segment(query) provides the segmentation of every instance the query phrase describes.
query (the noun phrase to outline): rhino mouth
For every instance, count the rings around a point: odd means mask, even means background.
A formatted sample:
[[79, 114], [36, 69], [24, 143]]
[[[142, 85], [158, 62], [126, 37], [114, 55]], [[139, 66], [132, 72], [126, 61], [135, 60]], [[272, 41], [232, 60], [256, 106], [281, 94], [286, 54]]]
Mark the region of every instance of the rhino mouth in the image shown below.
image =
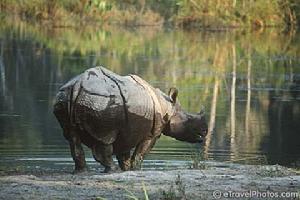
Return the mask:
[[178, 140], [185, 141], [191, 143], [202, 143], [205, 139], [203, 136], [199, 135], [194, 135], [193, 138], [185, 139], [180, 139]]
[[208, 132], [208, 130], [207, 129], [203, 129], [203, 131], [202, 129], [198, 135], [200, 135], [203, 139], [207, 136]]

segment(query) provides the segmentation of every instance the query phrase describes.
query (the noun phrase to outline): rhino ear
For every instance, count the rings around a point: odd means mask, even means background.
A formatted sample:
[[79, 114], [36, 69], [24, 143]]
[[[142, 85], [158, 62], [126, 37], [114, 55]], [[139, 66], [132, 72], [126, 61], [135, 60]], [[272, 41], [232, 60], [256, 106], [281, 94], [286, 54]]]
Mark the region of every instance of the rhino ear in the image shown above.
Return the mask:
[[168, 93], [169, 96], [172, 102], [172, 103], [176, 103], [177, 98], [178, 94], [178, 89], [173, 87], [171, 88], [170, 89]]

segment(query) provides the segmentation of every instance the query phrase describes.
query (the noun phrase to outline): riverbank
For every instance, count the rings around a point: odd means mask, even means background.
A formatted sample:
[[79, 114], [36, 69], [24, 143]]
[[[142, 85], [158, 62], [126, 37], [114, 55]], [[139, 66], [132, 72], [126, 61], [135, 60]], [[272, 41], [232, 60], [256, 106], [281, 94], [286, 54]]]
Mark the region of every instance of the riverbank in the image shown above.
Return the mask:
[[244, 192], [251, 191], [260, 195], [296, 195], [289, 192], [299, 192], [300, 184], [300, 174], [292, 169], [276, 165], [270, 166], [263, 166], [245, 165], [222, 163], [205, 163], [206, 167], [201, 170], [189, 169], [185, 169], [165, 171], [161, 170], [139, 171], [132, 171], [109, 174], [105, 174], [90, 172], [78, 175], [73, 175], [69, 173], [31, 173], [3, 173], [0, 177], [0, 193], [1, 199], [39, 199], [43, 196], [43, 199], [148, 199], [166, 199], [170, 200], [175, 199], [214, 199], [213, 192], [217, 198], [220, 193], [230, 192], [237, 199], [241, 199], [238, 193], [234, 194], [231, 192]]
[[114, 24], [130, 26], [159, 26], [165, 24], [173, 26], [187, 28], [216, 29], [224, 29], [240, 27], [293, 27], [299, 24], [299, 17], [300, 3], [293, 0], [281, 0], [277, 1], [271, 0], [250, 1], [246, 0], [236, 1], [220, 0], [216, 1], [196, 0], [169, 0], [163, 1], [157, 0], [149, 1], [141, 0], [137, 1], [91, 0], [64, 0], [60, 1], [54, 0], [38, 0], [31, 0], [21, 3], [17, 0], [4, 0], [0, 2], [1, 17], [13, 16], [28, 21], [42, 23], [46, 22], [56, 27], [67, 26], [75, 26], [79, 24], [95, 23], [100, 24]]

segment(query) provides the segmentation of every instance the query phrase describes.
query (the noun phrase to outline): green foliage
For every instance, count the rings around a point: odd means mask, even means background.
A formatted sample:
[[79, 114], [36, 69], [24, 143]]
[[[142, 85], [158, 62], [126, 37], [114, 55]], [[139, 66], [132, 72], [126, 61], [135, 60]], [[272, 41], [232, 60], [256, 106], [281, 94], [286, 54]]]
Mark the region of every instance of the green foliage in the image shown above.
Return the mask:
[[93, 10], [94, 9], [101, 12], [105, 12], [111, 10], [113, 6], [109, 1], [101, 0], [91, 0], [89, 4], [85, 4], [85, 9], [89, 10]]

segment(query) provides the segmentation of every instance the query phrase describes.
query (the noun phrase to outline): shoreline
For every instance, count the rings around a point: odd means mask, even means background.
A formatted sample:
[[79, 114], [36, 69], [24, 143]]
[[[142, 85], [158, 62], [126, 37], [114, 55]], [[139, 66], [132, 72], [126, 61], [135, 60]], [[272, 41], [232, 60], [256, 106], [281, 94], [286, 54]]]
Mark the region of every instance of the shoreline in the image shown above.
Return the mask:
[[209, 24], [211, 25], [200, 24], [178, 25], [174, 22], [164, 22], [143, 24], [141, 23], [134, 23], [112, 22], [102, 21], [98, 19], [87, 19], [83, 18], [81, 19], [77, 19], [70, 17], [62, 20], [48, 19], [44, 19], [24, 18], [21, 16], [16, 14], [14, 15], [8, 14], [10, 15], [3, 15], [0, 20], [9, 20], [18, 21], [19, 23], [23, 23], [31, 25], [46, 26], [49, 28], [59, 29], [70, 28], [87, 27], [91, 26], [106, 27], [121, 27], [130, 29], [131, 28], [135, 29], [142, 28], [150, 28], [157, 29], [161, 28], [168, 29], [179, 29], [188, 31], [190, 30], [194, 30], [212, 32], [222, 32], [238, 30], [249, 31], [261, 31], [265, 29], [279, 29], [283, 31], [291, 31], [298, 30], [300, 26], [296, 25], [290, 26], [286, 24], [265, 25], [261, 26], [245, 24], [236, 25], [226, 24]]
[[[285, 192], [291, 194], [295, 192], [299, 194], [300, 182], [300, 175], [299, 171], [277, 165], [265, 165], [263, 166], [208, 162], [205, 169], [187, 169], [131, 171], [107, 174], [98, 173], [90, 171], [82, 174], [74, 175], [70, 173], [61, 172], [38, 174], [31, 173], [9, 174], [5, 174], [0, 175], [0, 193], [2, 199], [40, 199], [41, 195], [45, 199], [132, 199], [136, 198], [141, 199], [173, 199], [215, 199], [213, 192], [217, 191], [223, 195], [227, 192], [246, 192], [255, 191], [259, 192], [278, 193]], [[235, 196], [231, 199], [240, 199]], [[294, 199], [300, 198], [300, 196]]]

